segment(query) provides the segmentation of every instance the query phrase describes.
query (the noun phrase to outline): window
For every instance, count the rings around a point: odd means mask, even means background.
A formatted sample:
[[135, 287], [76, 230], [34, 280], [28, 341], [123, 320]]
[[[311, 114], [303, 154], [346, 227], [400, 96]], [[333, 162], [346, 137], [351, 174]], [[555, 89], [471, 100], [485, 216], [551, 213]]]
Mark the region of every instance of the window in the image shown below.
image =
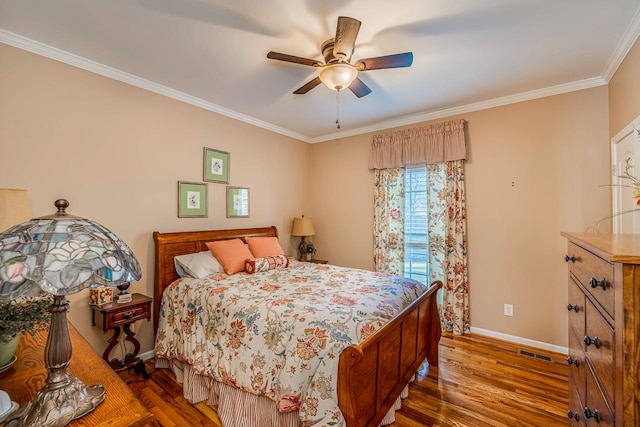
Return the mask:
[[425, 166], [419, 166], [417, 167], [407, 167], [405, 173], [405, 252], [404, 275], [426, 284], [428, 276], [428, 213], [427, 190], [427, 175]]

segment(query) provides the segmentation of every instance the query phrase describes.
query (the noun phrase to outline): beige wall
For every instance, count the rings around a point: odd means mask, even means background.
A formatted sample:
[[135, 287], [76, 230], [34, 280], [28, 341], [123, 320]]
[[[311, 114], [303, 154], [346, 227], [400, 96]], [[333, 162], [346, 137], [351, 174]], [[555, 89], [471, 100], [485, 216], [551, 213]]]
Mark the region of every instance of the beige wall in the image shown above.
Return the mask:
[[609, 132], [610, 138], [614, 136], [635, 119], [640, 113], [640, 42], [636, 42], [616, 72], [609, 85], [610, 130]]
[[[471, 323], [473, 327], [561, 346], [567, 346], [566, 267], [563, 259], [567, 242], [560, 236], [560, 231], [585, 231], [608, 213], [610, 192], [601, 186], [609, 181], [609, 165], [607, 87], [600, 87], [467, 114], [460, 116], [468, 121], [470, 156], [466, 166]], [[332, 263], [369, 269], [373, 267], [372, 254], [373, 175], [367, 168], [371, 135], [363, 135], [314, 145], [312, 158], [314, 173], [313, 209], [319, 258], [329, 259]], [[514, 304], [514, 317], [503, 316], [503, 303]]]
[[[152, 232], [233, 228], [252, 226], [277, 225], [283, 246], [292, 255], [298, 242], [289, 236], [292, 218], [311, 211], [311, 199], [302, 178], [311, 174], [311, 145], [221, 116], [183, 103], [5, 45], [0, 43], [0, 187], [27, 188], [35, 216], [53, 213], [56, 198], [66, 198], [71, 202], [69, 213], [93, 219], [109, 228], [130, 245], [142, 265], [143, 279], [131, 287], [131, 291], [153, 296], [153, 251]], [[230, 152], [230, 185], [250, 187], [250, 219], [227, 219], [225, 215], [225, 184], [209, 184], [208, 219], [177, 219], [177, 180], [202, 182], [203, 146]], [[72, 302], [69, 318], [100, 354], [105, 347], [107, 338], [92, 325], [87, 290], [69, 298]], [[143, 352], [153, 349], [152, 325], [141, 321], [138, 325]]]
[[[291, 219], [303, 213], [313, 216], [319, 257], [335, 264], [372, 269], [372, 173], [367, 170], [370, 134], [309, 145], [60, 63], [0, 44], [0, 187], [28, 188], [35, 216], [51, 213], [54, 199], [66, 196], [71, 202], [70, 213], [94, 219], [113, 230], [130, 245], [142, 263], [144, 278], [132, 286], [133, 291], [152, 295], [153, 244], [150, 232], [243, 227], [277, 224], [285, 250], [293, 254], [299, 239], [289, 237]], [[563, 230], [580, 231], [588, 229], [609, 211], [609, 191], [601, 186], [609, 181], [609, 139], [640, 113], [640, 49], [637, 42], [607, 88], [597, 88], [461, 115], [469, 124], [470, 158], [467, 164], [467, 190], [471, 319], [473, 327], [566, 347], [566, 268], [562, 260], [566, 244], [559, 234]], [[226, 219], [224, 213], [224, 184], [209, 184], [209, 219], [179, 219], [176, 215], [176, 181], [202, 181], [202, 148], [206, 146], [231, 152], [231, 185], [251, 187], [251, 219]], [[100, 352], [108, 339], [91, 326], [86, 291], [72, 297], [71, 321]], [[143, 352], [153, 348], [151, 324], [139, 325]], [[514, 304], [514, 317], [504, 317], [501, 310], [504, 303]]]

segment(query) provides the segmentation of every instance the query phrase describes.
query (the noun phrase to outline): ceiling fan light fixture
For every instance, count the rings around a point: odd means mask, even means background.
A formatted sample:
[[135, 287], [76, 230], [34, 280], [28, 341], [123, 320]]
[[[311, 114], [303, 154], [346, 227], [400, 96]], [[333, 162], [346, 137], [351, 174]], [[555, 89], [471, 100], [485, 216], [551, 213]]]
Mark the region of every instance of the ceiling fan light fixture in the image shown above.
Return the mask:
[[354, 67], [346, 63], [337, 63], [328, 65], [322, 68], [319, 73], [319, 78], [326, 86], [332, 90], [339, 91], [350, 86], [353, 81], [357, 78], [358, 70]]

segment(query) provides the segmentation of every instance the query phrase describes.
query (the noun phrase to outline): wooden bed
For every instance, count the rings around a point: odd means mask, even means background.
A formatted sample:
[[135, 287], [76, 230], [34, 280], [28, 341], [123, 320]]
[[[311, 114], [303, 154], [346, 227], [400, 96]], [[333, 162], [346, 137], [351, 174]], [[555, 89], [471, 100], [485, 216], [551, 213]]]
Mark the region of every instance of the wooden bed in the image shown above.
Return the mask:
[[[436, 303], [436, 292], [443, 284], [437, 280], [422, 296], [407, 307], [395, 318], [360, 344], [347, 347], [342, 353], [339, 360], [337, 389], [339, 406], [349, 427], [378, 425], [384, 417], [421, 364], [426, 358], [431, 366], [438, 366], [438, 345], [441, 334], [440, 320]], [[154, 232], [155, 255], [154, 304], [154, 331], [158, 328], [159, 308], [163, 292], [178, 276], [174, 267], [174, 256], [207, 251], [206, 242], [236, 238], [278, 236], [276, 226], [272, 227], [168, 233]]]

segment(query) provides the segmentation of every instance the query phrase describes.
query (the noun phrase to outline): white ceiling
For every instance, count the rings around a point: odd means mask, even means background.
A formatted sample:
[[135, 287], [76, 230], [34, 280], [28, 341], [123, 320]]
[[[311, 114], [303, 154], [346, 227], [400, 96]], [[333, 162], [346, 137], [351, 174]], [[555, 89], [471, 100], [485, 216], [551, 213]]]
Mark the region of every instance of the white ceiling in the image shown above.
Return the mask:
[[[398, 126], [528, 99], [607, 84], [640, 32], [640, 0], [187, 0], [0, 0], [0, 42], [19, 47], [311, 143]], [[318, 74], [316, 68], [266, 59], [269, 50], [323, 61], [319, 45], [334, 35], [339, 15], [354, 17], [362, 22], [355, 49], [354, 60], [412, 50], [415, 59], [411, 68], [369, 70], [359, 76], [374, 92], [358, 100], [349, 90], [340, 93], [341, 130], [336, 130], [336, 93], [321, 85], [302, 96], [291, 93]]]

